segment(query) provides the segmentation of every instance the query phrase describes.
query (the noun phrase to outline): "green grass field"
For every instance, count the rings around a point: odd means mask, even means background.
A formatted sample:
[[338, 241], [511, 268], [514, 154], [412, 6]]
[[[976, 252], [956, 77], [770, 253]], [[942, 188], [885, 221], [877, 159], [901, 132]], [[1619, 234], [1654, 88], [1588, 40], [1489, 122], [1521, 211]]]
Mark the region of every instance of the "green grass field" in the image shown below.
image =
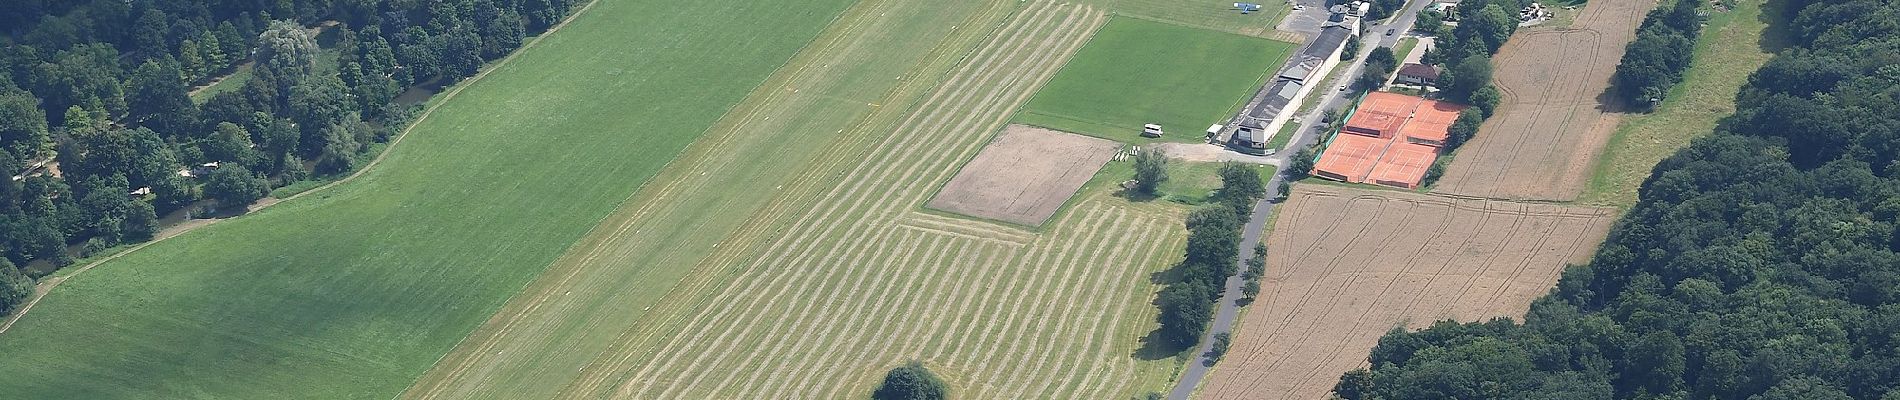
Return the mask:
[[1705, 27], [1695, 48], [1693, 64], [1685, 73], [1685, 80], [1674, 87], [1653, 113], [1628, 115], [1605, 147], [1605, 151], [1594, 167], [1591, 183], [1578, 202], [1627, 208], [1636, 202], [1638, 189], [1656, 164], [1697, 138], [1711, 133], [1719, 120], [1734, 112], [1734, 97], [1751, 73], [1767, 62], [1780, 39], [1769, 21], [1780, 16], [1764, 13], [1763, 4], [1757, 0], [1732, 3], [1736, 8], [1728, 12], [1714, 14]]
[[1149, 20], [1258, 37], [1270, 37], [1285, 41], [1297, 41], [1298, 37], [1273, 30], [1275, 25], [1291, 11], [1289, 4], [1282, 1], [1255, 2], [1263, 8], [1259, 11], [1243, 15], [1233, 8], [1234, 1], [1230, 0], [1078, 0], [1109, 10], [1116, 15], [1129, 16]]
[[[1155, 200], [1160, 200], [1188, 205], [1198, 205], [1206, 203], [1211, 195], [1222, 185], [1217, 173], [1221, 163], [1171, 161], [1167, 166], [1169, 179], [1157, 188], [1159, 194]], [[1113, 189], [1114, 185], [1133, 178], [1134, 171], [1132, 162], [1111, 162], [1099, 171], [1083, 191]], [[1269, 165], [1257, 165], [1263, 187], [1269, 181], [1277, 169]]]
[[[1154, 141], [1201, 142], [1208, 125], [1226, 122], [1290, 54], [1295, 45], [1283, 42], [1126, 17], [1113, 18], [1017, 115], [1016, 122], [1083, 134], [1129, 143], [1142, 143]], [[1161, 139], [1149, 139], [1138, 136], [1143, 123], [1160, 123], [1169, 133]]]
[[420, 124], [376, 166], [360, 179], [147, 247], [68, 280], [0, 338], [0, 381], [11, 398], [389, 398], [403, 389], [681, 151], [841, 12], [849, 0], [788, 3], [667, 1], [663, 4], [604, 2], [457, 95]]

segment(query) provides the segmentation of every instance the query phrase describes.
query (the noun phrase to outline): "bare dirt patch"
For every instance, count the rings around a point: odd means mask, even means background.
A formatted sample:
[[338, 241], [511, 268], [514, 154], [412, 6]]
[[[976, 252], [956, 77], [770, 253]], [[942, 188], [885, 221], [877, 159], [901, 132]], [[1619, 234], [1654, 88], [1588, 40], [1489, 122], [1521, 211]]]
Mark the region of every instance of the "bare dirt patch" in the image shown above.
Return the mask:
[[958, 172], [926, 206], [930, 208], [976, 217], [1033, 226], [1040, 225], [1052, 215], [1115, 154], [1120, 145], [1112, 141], [1051, 130], [1011, 124]]
[[1237, 162], [1253, 164], [1280, 165], [1270, 157], [1245, 154], [1230, 150], [1220, 145], [1201, 143], [1197, 144], [1179, 143], [1158, 143], [1151, 145], [1157, 148], [1170, 159], [1193, 162]]
[[1366, 364], [1366, 357], [1381, 335], [1394, 327], [1421, 328], [1436, 320], [1476, 321], [1498, 316], [1522, 316], [1532, 299], [1549, 291], [1566, 263], [1583, 262], [1605, 234], [1615, 215], [1611, 209], [1468, 199], [1392, 191], [1301, 184], [1281, 211], [1268, 241], [1268, 269], [1261, 296], [1242, 317], [1234, 345], [1204, 389], [1202, 399], [1324, 399], [1342, 373]]
[[1653, 0], [1606, 0], [1589, 2], [1570, 28], [1539, 28], [1526, 30], [1510, 40], [1496, 58], [1495, 84], [1503, 94], [1503, 104], [1472, 141], [1463, 146], [1436, 186], [1436, 192], [1493, 198], [1569, 201], [1577, 198], [1587, 184], [1592, 165], [1620, 121], [1619, 106], [1606, 95], [1612, 74], [1644, 13], [1657, 3]]

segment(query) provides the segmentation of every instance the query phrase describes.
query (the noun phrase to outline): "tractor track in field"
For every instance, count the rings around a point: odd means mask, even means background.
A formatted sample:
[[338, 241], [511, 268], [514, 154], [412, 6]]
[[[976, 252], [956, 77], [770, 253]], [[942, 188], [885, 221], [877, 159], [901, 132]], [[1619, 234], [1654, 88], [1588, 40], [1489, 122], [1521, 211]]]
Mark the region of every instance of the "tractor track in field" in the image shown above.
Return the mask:
[[1272, 398], [1297, 399], [1325, 397], [1339, 374], [1364, 365], [1366, 352], [1392, 327], [1418, 328], [1437, 320], [1477, 321], [1496, 316], [1521, 316], [1532, 299], [1548, 290], [1565, 264], [1585, 258], [1612, 223], [1614, 209], [1450, 197], [1403, 192], [1327, 186], [1302, 185], [1296, 188], [1268, 241], [1270, 250], [1263, 294], [1246, 316], [1229, 356], [1205, 387], [1204, 399], [1253, 398], [1268, 392]]
[[1591, 169], [1618, 125], [1624, 106], [1609, 93], [1612, 74], [1644, 13], [1654, 7], [1653, 0], [1615, 0], [1588, 4], [1570, 28], [1530, 28], [1514, 36], [1496, 55], [1495, 87], [1501, 92], [1503, 102], [1471, 141], [1461, 148], [1434, 190], [1450, 194], [1500, 199], [1574, 201], [1588, 184]]

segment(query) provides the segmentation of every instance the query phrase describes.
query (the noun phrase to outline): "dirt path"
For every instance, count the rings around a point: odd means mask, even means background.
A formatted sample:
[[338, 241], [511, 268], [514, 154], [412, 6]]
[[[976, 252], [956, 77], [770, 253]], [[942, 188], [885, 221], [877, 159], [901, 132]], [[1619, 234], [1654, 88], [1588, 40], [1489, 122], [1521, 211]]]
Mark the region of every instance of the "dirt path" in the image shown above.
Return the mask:
[[[476, 83], [493, 71], [509, 63], [526, 50], [535, 46], [592, 7], [600, 0], [591, 0], [561, 22], [549, 28], [546, 32], [529, 40], [513, 53], [489, 65], [476, 74], [440, 94], [440, 101], [433, 102], [385, 146], [384, 150], [348, 176], [283, 199], [265, 198], [247, 207], [247, 214], [257, 212], [273, 205], [311, 195], [354, 180], [370, 172], [386, 158], [408, 135], [417, 126], [464, 89]], [[237, 217], [222, 219], [204, 219], [190, 220], [164, 229], [150, 241], [144, 242], [75, 268], [69, 266], [70, 272], [57, 272], [52, 277], [38, 282], [32, 295], [26, 303], [0, 324], [0, 334], [4, 333], [28, 313], [51, 291], [66, 280], [127, 254], [195, 230]]]
[[1612, 74], [1643, 15], [1657, 3], [1653, 0], [1602, 0], [1589, 3], [1570, 28], [1531, 28], [1513, 37], [1497, 55], [1495, 84], [1503, 94], [1503, 104], [1473, 140], [1461, 147], [1434, 190], [1442, 193], [1502, 199], [1569, 201], [1577, 198], [1588, 183], [1590, 170], [1619, 122], [1621, 107], [1607, 92]]
[[1228, 161], [1255, 164], [1272, 165], [1278, 168], [1281, 163], [1280, 159], [1269, 156], [1258, 156], [1239, 153], [1228, 149], [1223, 146], [1210, 144], [1168, 143], [1160, 143], [1155, 145], [1169, 158], [1183, 161], [1196, 162], [1224, 162]]

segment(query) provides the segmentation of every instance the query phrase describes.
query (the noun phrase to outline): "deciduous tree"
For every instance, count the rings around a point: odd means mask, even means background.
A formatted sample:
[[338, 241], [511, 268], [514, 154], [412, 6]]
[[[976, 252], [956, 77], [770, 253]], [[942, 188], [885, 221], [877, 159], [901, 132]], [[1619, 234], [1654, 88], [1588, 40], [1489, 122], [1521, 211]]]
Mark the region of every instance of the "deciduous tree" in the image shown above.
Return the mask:
[[267, 183], [239, 164], [238, 166], [222, 167], [215, 170], [207, 177], [204, 189], [206, 196], [218, 200], [223, 208], [238, 209], [249, 205], [267, 194]]
[[1135, 170], [1135, 190], [1140, 193], [1148, 195], [1154, 195], [1161, 184], [1168, 179], [1166, 168], [1167, 162], [1166, 156], [1157, 148], [1149, 146], [1136, 151], [1133, 158]]
[[888, 372], [884, 380], [871, 396], [874, 400], [942, 400], [948, 398], [948, 387], [943, 381], [919, 362], [911, 361], [905, 365], [895, 368]]

